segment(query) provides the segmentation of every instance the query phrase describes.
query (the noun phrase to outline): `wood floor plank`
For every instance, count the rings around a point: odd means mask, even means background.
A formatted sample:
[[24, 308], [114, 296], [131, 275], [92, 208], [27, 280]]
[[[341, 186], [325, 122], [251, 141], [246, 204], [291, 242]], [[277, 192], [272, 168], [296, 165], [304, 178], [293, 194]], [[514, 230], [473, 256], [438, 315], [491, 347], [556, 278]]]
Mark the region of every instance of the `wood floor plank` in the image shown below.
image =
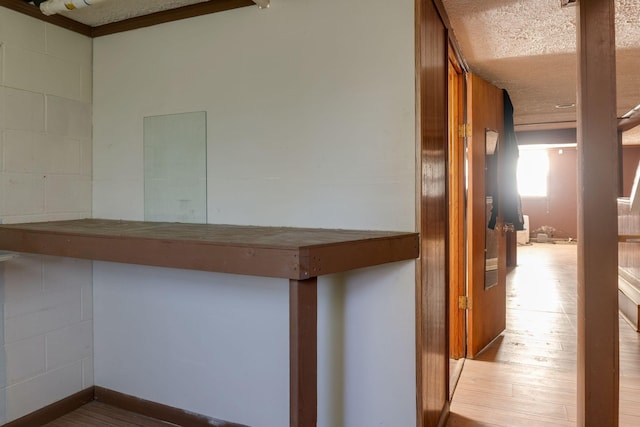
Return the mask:
[[562, 388], [558, 388], [536, 385], [526, 384], [528, 385], [518, 384], [513, 384], [513, 394], [515, 398], [538, 402], [552, 402], [564, 405], [575, 405], [577, 397], [577, 394], [575, 388], [570, 389]]
[[499, 425], [491, 423], [484, 422], [467, 418], [463, 416], [456, 413], [452, 413], [449, 418], [447, 424], [448, 427], [500, 427]]
[[627, 415], [627, 414], [622, 413], [620, 414], [619, 423], [619, 427], [636, 427], [640, 426], [640, 417], [636, 416]]
[[75, 411], [45, 425], [44, 427], [148, 427], [175, 427], [175, 425], [110, 406], [100, 402], [91, 402]]
[[[451, 403], [451, 414], [447, 427], [519, 427], [575, 427], [577, 411], [576, 384], [576, 332], [577, 324], [576, 315], [577, 285], [576, 275], [577, 245], [534, 244], [518, 247], [518, 266], [509, 273], [507, 287], [507, 326], [505, 332], [475, 359], [466, 361]], [[620, 318], [620, 426], [640, 427], [640, 335]]]
[[516, 398], [512, 396], [506, 397], [495, 396], [490, 393], [461, 389], [455, 391], [455, 397], [456, 403], [463, 403], [483, 407], [494, 410], [502, 410], [507, 407], [510, 411], [529, 417], [534, 416], [541, 416], [548, 419], [568, 421], [568, 417], [565, 405], [552, 402], [547, 402], [528, 400]]
[[473, 361], [467, 360], [460, 380], [463, 384], [467, 377], [474, 378], [479, 381], [486, 380], [491, 380], [516, 384], [529, 384], [547, 386], [553, 386], [563, 388], [571, 388], [575, 389], [576, 383], [575, 372], [548, 368], [533, 369], [529, 366], [505, 363], [484, 363], [480, 366], [474, 366]]
[[489, 393], [496, 396], [514, 396], [514, 383], [503, 381], [495, 381], [491, 379], [473, 377], [467, 376], [464, 382], [464, 390], [476, 391], [481, 392]]
[[[472, 422], [479, 422], [502, 427], [575, 427], [575, 422], [553, 418], [549, 418], [539, 415], [533, 415], [507, 410], [509, 409], [497, 409], [463, 403], [456, 403], [456, 410], [452, 413]], [[459, 424], [459, 427], [465, 427], [475, 425], [473, 424]]]

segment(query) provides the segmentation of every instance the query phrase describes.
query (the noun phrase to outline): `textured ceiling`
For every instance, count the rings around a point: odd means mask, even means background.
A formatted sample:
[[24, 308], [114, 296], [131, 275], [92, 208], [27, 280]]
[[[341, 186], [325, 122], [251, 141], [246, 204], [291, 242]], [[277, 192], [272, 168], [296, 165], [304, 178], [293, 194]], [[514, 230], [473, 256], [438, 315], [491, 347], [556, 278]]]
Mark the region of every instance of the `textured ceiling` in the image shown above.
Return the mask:
[[61, 15], [90, 26], [97, 26], [152, 13], [202, 2], [207, 0], [109, 0], [102, 3], [98, 3], [90, 7], [79, 9], [69, 12], [61, 13]]
[[[555, 105], [575, 103], [576, 96], [576, 7], [560, 8], [560, 0], [442, 0], [463, 55], [472, 72], [509, 91], [515, 108], [515, 120], [518, 125], [576, 121], [576, 108], [557, 109]], [[616, 0], [617, 83], [618, 111], [619, 117], [640, 103], [640, 4], [640, 0]], [[109, 0], [90, 7], [64, 13], [67, 17], [91, 26], [96, 26], [173, 8], [199, 3], [206, 0]]]
[[[516, 124], [528, 124], [571, 121], [576, 119], [576, 108], [558, 109], [557, 104], [574, 103], [576, 98], [576, 7], [560, 8], [560, 0], [442, 0], [463, 54], [472, 72], [500, 87], [508, 90], [514, 104]], [[616, 0], [616, 20], [618, 116], [620, 117], [640, 102], [640, 39], [640, 0]]]

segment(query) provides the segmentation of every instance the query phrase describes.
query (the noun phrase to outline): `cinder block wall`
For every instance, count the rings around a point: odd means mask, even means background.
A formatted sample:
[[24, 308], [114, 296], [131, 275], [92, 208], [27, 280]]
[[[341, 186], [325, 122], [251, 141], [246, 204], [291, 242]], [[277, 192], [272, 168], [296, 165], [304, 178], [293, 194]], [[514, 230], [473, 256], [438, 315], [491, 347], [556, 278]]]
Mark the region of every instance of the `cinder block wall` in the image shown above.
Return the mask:
[[[80, 218], [91, 216], [92, 126], [92, 41], [88, 38], [0, 7], [0, 146], [0, 220], [5, 223]], [[2, 300], [0, 364], [0, 423], [11, 421], [92, 385], [93, 381], [93, 335], [92, 262], [52, 257], [23, 255], [0, 266], [0, 296]]]

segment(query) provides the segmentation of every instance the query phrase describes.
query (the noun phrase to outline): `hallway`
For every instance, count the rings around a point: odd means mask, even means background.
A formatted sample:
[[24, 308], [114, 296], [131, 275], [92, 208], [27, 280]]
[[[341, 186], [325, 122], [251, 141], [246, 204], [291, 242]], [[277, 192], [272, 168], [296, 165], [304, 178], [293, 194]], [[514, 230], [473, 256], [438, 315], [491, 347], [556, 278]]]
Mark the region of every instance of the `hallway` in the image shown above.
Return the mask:
[[[537, 244], [518, 247], [518, 266], [507, 274], [507, 330], [476, 359], [466, 361], [451, 404], [451, 413], [447, 427], [506, 427], [525, 426], [572, 427], [576, 425], [576, 277], [577, 244]], [[620, 426], [633, 427], [640, 426], [640, 336], [621, 318], [620, 323]]]

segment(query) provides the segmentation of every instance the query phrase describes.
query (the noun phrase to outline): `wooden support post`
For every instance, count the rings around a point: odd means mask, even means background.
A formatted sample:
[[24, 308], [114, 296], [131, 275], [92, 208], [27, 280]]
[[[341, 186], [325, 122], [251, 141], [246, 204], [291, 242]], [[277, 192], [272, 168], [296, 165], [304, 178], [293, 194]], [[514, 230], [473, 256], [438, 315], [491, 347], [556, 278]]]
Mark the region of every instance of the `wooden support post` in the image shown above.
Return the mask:
[[578, 155], [578, 333], [578, 426], [611, 427], [618, 425], [619, 386], [617, 280], [617, 203], [619, 166], [616, 107], [614, 0], [581, 0], [578, 4]]
[[317, 423], [317, 277], [304, 280], [290, 280], [290, 417], [290, 427], [315, 427]]

